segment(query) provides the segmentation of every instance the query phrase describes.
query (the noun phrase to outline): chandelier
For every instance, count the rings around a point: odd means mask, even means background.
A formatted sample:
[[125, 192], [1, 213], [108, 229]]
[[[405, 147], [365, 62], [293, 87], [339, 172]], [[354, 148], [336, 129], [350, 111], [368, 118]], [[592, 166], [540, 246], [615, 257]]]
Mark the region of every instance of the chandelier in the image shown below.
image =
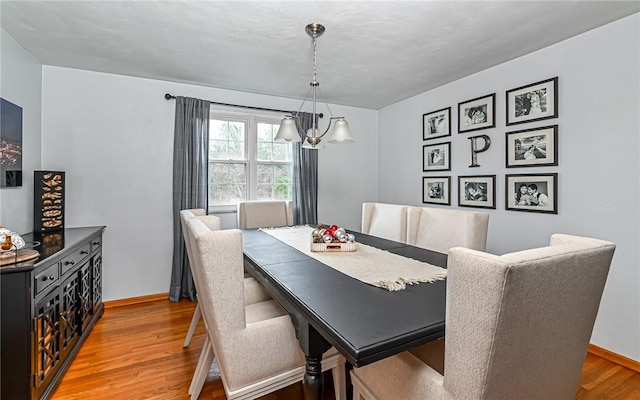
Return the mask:
[[[297, 142], [301, 142], [301, 135], [304, 139], [303, 148], [316, 149], [323, 147], [322, 140], [333, 126], [333, 130], [326, 140], [330, 143], [349, 143], [354, 142], [348, 123], [344, 117], [334, 117], [327, 103], [323, 101], [331, 116], [327, 128], [321, 134], [318, 125], [317, 100], [321, 95], [318, 82], [316, 78], [316, 39], [324, 33], [325, 29], [323, 25], [316, 23], [306, 25], [305, 29], [306, 33], [312, 38], [313, 50], [313, 74], [309, 89], [296, 115], [288, 115], [283, 118], [281, 122], [280, 127], [274, 140], [278, 141]], [[312, 127], [305, 132], [301, 125], [299, 114], [310, 95], [312, 99]]]

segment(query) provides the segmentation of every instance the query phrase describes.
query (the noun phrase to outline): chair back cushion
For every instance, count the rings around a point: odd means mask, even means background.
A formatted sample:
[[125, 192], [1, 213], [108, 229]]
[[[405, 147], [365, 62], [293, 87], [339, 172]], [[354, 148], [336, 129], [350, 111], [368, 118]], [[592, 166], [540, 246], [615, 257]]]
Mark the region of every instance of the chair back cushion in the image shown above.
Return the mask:
[[407, 212], [408, 206], [403, 205], [380, 203], [363, 203], [362, 212], [362, 221], [361, 232], [367, 234], [399, 242], [406, 243], [407, 235]]
[[237, 208], [238, 229], [246, 229], [266, 227], [289, 226], [293, 225], [293, 208], [292, 201], [248, 201], [238, 203]]
[[[180, 211], [180, 216], [182, 231], [185, 243], [185, 246], [190, 267], [195, 282], [196, 278], [193, 268], [193, 254], [192, 245], [189, 237], [187, 234], [187, 228], [186, 221], [193, 218], [197, 218], [203, 221], [210, 230], [219, 230], [221, 226], [221, 221], [218, 217], [210, 215], [206, 215], [206, 211], [203, 209], [188, 209]], [[196, 289], [197, 291], [197, 284]]]
[[459, 246], [481, 251], [485, 251], [486, 247], [489, 213], [462, 210], [427, 207], [410, 207], [407, 211], [407, 243], [413, 245], [447, 254], [450, 248]]
[[[203, 314], [210, 330], [221, 331], [230, 331], [243, 329], [245, 325], [244, 298], [244, 270], [241, 232], [237, 229], [213, 231], [208, 228], [204, 222], [196, 218], [187, 220], [188, 233], [192, 242], [195, 275], [199, 277], [200, 283], [197, 287], [199, 302], [203, 309]], [[213, 307], [214, 302], [225, 306]], [[205, 314], [205, 306], [210, 308]]]
[[497, 256], [460, 247], [451, 249], [448, 258], [446, 336], [444, 387], [456, 398], [465, 399], [574, 399], [604, 286], [615, 248], [614, 243], [588, 238], [558, 234], [551, 237], [550, 246]]

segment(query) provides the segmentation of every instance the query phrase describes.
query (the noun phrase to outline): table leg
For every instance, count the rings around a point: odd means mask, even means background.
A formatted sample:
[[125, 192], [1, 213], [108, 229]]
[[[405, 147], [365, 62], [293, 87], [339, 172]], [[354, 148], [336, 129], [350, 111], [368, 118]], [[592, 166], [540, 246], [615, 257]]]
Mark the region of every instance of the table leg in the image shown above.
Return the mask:
[[322, 356], [318, 357], [306, 356], [306, 369], [303, 381], [304, 399], [307, 400], [319, 400], [323, 398], [324, 382], [324, 377], [321, 364]]
[[322, 356], [331, 346], [322, 335], [320, 335], [305, 319], [299, 318], [292, 318], [296, 327], [296, 333], [301, 349], [305, 353], [306, 365], [305, 373], [303, 381], [304, 400], [321, 400], [323, 396], [324, 384], [324, 377], [322, 373]]

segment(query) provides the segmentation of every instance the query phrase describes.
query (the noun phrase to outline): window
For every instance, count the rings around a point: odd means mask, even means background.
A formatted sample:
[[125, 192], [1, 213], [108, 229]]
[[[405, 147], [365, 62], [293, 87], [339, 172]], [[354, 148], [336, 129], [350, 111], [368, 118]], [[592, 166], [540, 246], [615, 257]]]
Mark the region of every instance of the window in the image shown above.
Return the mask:
[[292, 198], [292, 143], [273, 142], [279, 128], [279, 119], [250, 115], [211, 113], [209, 132], [209, 207], [216, 211], [233, 211], [239, 201], [250, 200], [288, 200]]

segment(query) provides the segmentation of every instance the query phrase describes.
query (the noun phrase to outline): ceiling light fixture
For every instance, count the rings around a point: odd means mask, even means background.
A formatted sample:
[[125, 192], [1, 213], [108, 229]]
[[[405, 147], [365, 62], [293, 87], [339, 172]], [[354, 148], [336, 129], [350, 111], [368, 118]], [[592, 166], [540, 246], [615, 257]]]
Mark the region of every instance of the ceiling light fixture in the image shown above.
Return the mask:
[[327, 140], [330, 143], [350, 143], [355, 141], [351, 133], [348, 123], [344, 117], [334, 117], [326, 101], [323, 101], [327, 109], [331, 115], [328, 126], [325, 131], [321, 134], [318, 126], [317, 99], [321, 95], [318, 82], [316, 78], [316, 39], [322, 35], [325, 31], [325, 27], [317, 23], [307, 24], [305, 28], [306, 33], [312, 38], [313, 50], [313, 74], [309, 90], [298, 110], [299, 114], [311, 93], [313, 102], [312, 111], [312, 127], [305, 132], [301, 125], [299, 115], [287, 115], [281, 122], [280, 127], [274, 140], [281, 141], [300, 142], [303, 135], [305, 142], [302, 147], [310, 149], [317, 149], [325, 146], [321, 143], [322, 138], [327, 134], [333, 124], [333, 129]]

